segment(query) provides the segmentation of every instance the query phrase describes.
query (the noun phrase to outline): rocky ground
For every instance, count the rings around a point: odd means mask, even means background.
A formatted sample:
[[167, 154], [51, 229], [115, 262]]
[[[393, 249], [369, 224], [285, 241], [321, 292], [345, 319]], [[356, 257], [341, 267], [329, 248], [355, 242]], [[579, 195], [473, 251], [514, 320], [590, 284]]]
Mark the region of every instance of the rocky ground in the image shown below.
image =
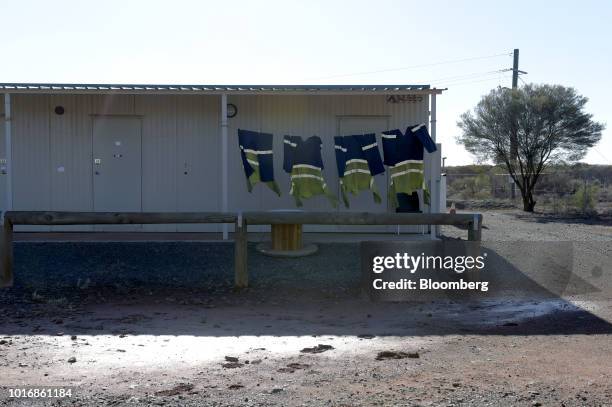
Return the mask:
[[[565, 290], [557, 293], [546, 285], [548, 280], [527, 273], [509, 280], [517, 289], [467, 302], [449, 298], [398, 303], [372, 303], [361, 296], [358, 244], [325, 243], [317, 254], [303, 259], [271, 259], [250, 250], [251, 288], [237, 293], [232, 288], [232, 246], [224, 243], [17, 243], [15, 249], [16, 287], [0, 291], [0, 405], [27, 405], [302, 406], [418, 406], [543, 405], [587, 406], [612, 405], [612, 235], [612, 225], [554, 219], [512, 211], [485, 212], [484, 241], [573, 241], [575, 270]], [[10, 387], [71, 386], [74, 397], [59, 399], [10, 399]], [[465, 237], [465, 231], [442, 228], [448, 238]], [[542, 286], [550, 291], [532, 290], [529, 284]]]
[[[562, 216], [547, 214], [529, 213], [514, 209], [509, 210], [487, 211], [476, 211], [484, 214], [484, 226], [482, 236], [483, 241], [561, 241], [584, 242], [598, 241], [609, 242], [611, 237], [612, 218], [605, 217], [597, 218], [584, 218], [576, 216]], [[443, 227], [444, 235], [452, 237], [461, 237], [466, 236], [464, 232], [452, 227]]]

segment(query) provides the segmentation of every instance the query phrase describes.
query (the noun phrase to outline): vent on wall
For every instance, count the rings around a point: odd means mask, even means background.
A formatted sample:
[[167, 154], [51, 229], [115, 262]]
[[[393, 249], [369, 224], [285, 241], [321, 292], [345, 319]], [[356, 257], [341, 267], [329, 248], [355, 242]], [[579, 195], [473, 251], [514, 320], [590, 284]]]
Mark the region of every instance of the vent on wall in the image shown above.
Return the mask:
[[56, 106], [54, 110], [57, 115], [63, 115], [65, 111], [64, 107], [62, 106]]

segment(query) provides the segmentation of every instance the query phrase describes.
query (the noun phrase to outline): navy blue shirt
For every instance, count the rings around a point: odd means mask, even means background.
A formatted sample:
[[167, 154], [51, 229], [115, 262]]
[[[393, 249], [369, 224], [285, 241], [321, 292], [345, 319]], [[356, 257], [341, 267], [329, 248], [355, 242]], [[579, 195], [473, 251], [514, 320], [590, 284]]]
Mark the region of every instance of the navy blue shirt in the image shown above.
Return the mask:
[[393, 166], [400, 162], [408, 160], [423, 161], [424, 149], [431, 153], [437, 150], [435, 143], [431, 138], [425, 124], [409, 126], [404, 134], [398, 129], [391, 130], [382, 132], [382, 138], [384, 158], [384, 164], [388, 166]]
[[261, 133], [253, 131], [238, 129], [238, 135], [242, 161], [245, 172], [247, 178], [253, 174], [254, 170], [251, 165], [247, 160], [246, 154], [244, 150], [252, 150], [257, 153], [257, 158], [259, 165], [259, 173], [261, 181], [266, 182], [274, 181], [273, 159], [273, 155], [271, 152], [273, 149], [273, 135], [268, 133]]
[[321, 148], [322, 142], [319, 136], [312, 136], [304, 140], [298, 136], [293, 136], [285, 135], [283, 140], [284, 148], [284, 153], [283, 168], [287, 173], [291, 173], [293, 166], [299, 164], [307, 164], [322, 169], [324, 168], [321, 153]]
[[385, 172], [384, 167], [377, 144], [375, 134], [371, 134], [344, 136], [338, 136], [334, 137], [336, 159], [339, 177], [343, 177], [346, 164], [346, 162], [352, 159], [363, 159], [367, 161], [371, 175], [375, 175]]

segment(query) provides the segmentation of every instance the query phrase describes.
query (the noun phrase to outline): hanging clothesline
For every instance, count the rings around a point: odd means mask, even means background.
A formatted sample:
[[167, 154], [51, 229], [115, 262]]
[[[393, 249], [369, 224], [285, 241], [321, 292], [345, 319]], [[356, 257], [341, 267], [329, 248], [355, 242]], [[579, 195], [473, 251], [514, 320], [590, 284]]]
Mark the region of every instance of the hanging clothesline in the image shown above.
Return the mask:
[[[390, 174], [388, 192], [389, 199], [395, 208], [399, 206], [398, 196], [411, 194], [422, 190], [426, 204], [429, 196], [424, 179], [424, 149], [431, 154], [437, 150], [436, 145], [430, 136], [426, 124], [409, 125], [404, 132], [398, 129], [381, 131], [384, 160], [382, 160], [375, 133], [371, 133], [334, 137], [334, 147], [341, 194], [346, 208], [350, 205], [348, 195], [356, 195], [365, 190], [371, 190], [375, 203], [381, 203], [382, 200], [374, 182], [374, 177], [385, 172], [386, 165]], [[283, 168], [290, 176], [290, 187], [289, 194], [293, 196], [298, 207], [303, 205], [303, 200], [320, 195], [326, 196], [333, 207], [337, 207], [337, 199], [330, 190], [323, 176], [324, 165], [321, 152], [323, 143], [320, 137], [312, 136], [304, 140], [302, 137], [285, 135], [283, 139]], [[239, 129], [238, 134], [241, 157], [247, 181], [248, 191], [252, 191], [254, 185], [259, 182], [265, 183], [280, 196], [280, 189], [274, 179], [273, 156], [273, 135], [269, 133], [261, 133], [248, 130]]]

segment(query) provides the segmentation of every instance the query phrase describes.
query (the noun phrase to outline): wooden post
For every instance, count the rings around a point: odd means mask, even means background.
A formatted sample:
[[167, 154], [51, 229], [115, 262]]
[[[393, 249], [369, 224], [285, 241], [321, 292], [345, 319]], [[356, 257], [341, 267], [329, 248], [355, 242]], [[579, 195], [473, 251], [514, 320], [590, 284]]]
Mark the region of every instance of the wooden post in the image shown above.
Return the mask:
[[239, 215], [235, 225], [235, 286], [237, 288], [244, 288], [248, 287], [248, 276], [247, 257], [248, 245], [247, 224], [246, 220], [243, 216]]
[[482, 215], [476, 215], [475, 213], [473, 221], [468, 225], [468, 240], [471, 241], [481, 241], [482, 221]]
[[2, 233], [0, 245], [0, 287], [11, 287], [13, 283], [13, 225], [10, 219], [5, 218], [2, 227]]

